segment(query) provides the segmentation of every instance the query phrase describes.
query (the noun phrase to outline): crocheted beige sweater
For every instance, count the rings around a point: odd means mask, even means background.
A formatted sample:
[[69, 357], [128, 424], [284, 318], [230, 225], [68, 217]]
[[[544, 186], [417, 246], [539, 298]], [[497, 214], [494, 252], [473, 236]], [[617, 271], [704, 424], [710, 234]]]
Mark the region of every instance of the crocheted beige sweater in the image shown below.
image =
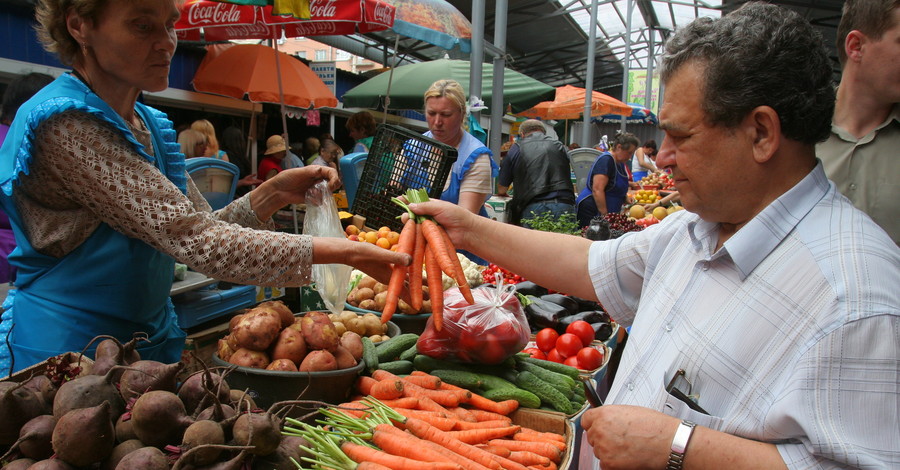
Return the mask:
[[[152, 164], [135, 152], [124, 136], [109, 123], [83, 112], [68, 111], [49, 118], [37, 128], [33, 158], [28, 174], [22, 174], [13, 198], [22, 217], [28, 239], [38, 252], [60, 258], [71, 252], [87, 239], [102, 222], [123, 234], [143, 241], [191, 268], [215, 279], [250, 285], [298, 286], [310, 283], [312, 254], [312, 237], [276, 232], [272, 221], [260, 222], [251, 209], [250, 193], [214, 213], [189, 177], [188, 194], [184, 194]], [[136, 137], [152, 155], [151, 135], [144, 126], [132, 129]]]

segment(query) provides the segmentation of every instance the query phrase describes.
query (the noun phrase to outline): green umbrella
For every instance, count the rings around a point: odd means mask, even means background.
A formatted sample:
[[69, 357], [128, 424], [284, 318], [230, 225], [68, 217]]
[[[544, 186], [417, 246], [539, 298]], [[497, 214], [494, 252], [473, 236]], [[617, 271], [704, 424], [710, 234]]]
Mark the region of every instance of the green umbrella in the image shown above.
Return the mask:
[[[388, 107], [392, 109], [420, 109], [424, 107], [423, 96], [426, 90], [436, 81], [442, 79], [455, 79], [468, 91], [470, 63], [465, 60], [442, 59], [397, 67], [393, 72], [393, 78], [386, 72], [370, 79], [346, 92], [342, 98], [344, 106], [375, 109], [383, 106], [385, 97], [390, 88], [390, 102]], [[555, 94], [555, 88], [512, 70], [505, 68], [503, 96], [505, 104], [511, 105], [513, 113], [527, 109], [541, 101], [552, 100]], [[482, 68], [482, 101], [490, 104], [492, 93], [493, 67], [487, 66]]]

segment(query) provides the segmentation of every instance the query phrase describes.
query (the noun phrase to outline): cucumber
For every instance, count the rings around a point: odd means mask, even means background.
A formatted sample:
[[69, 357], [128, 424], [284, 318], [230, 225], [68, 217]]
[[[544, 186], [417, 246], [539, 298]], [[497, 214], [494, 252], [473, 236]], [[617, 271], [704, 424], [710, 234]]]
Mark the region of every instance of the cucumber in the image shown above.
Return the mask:
[[480, 373], [475, 373], [483, 383], [482, 389], [486, 390], [490, 390], [494, 389], [515, 387], [516, 384], [502, 378], [493, 375]]
[[439, 378], [444, 382], [453, 385], [469, 389], [478, 389], [483, 386], [483, 382], [478, 374], [465, 371], [440, 369], [435, 369], [429, 373]]
[[366, 369], [371, 373], [379, 368], [379, 361], [377, 355], [375, 346], [369, 337], [362, 337], [363, 353], [362, 358], [366, 365]]
[[378, 368], [386, 371], [391, 373], [395, 375], [403, 375], [411, 373], [414, 369], [414, 366], [412, 362], [403, 360], [395, 360], [397, 361], [380, 362]]
[[472, 372], [470, 368], [464, 365], [457, 363], [433, 358], [422, 354], [417, 354], [413, 360], [416, 369], [425, 372], [430, 372], [434, 370], [457, 370], [461, 371]]
[[540, 398], [542, 403], [551, 407], [556, 410], [568, 415], [573, 413], [572, 407], [569, 399], [553, 386], [543, 381], [534, 374], [528, 371], [523, 371], [518, 374], [518, 379], [516, 385], [523, 389], [533, 393]]
[[557, 388], [565, 394], [569, 393], [575, 388], [578, 383], [570, 377], [528, 362], [521, 362], [519, 365], [519, 370], [531, 372], [537, 376], [542, 380], [549, 383]]
[[414, 344], [400, 354], [399, 359], [402, 360], [412, 361], [418, 353], [416, 344]]
[[554, 372], [565, 375], [574, 380], [579, 380], [579, 373], [578, 369], [567, 365], [535, 358], [531, 357], [516, 357], [517, 362], [522, 363], [522, 362], [534, 364]]
[[502, 401], [512, 399], [517, 401], [521, 407], [539, 409], [542, 400], [536, 395], [526, 390], [515, 387], [512, 388], [501, 388], [488, 390], [480, 394], [484, 397], [496, 401]]
[[395, 336], [379, 344], [376, 348], [376, 352], [380, 362], [387, 362], [397, 360], [401, 354], [416, 343], [418, 339], [418, 335], [411, 333], [406, 333]]

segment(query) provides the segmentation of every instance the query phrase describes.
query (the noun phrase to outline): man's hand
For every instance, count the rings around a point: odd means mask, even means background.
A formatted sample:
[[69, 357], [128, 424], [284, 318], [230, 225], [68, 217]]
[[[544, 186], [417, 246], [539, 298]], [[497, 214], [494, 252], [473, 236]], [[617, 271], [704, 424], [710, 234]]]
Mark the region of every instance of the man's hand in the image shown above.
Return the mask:
[[457, 249], [470, 249], [465, 244], [465, 235], [470, 230], [470, 226], [473, 221], [480, 217], [475, 214], [457, 205], [448, 202], [437, 200], [432, 200], [425, 203], [411, 204], [410, 207], [414, 213], [421, 215], [431, 215], [439, 225], [441, 225], [450, 237]]
[[678, 419], [647, 408], [625, 405], [606, 405], [586, 411], [582, 418], [582, 422], [588, 442], [592, 446], [594, 454], [600, 461], [603, 470], [649, 468], [662, 469], [666, 467], [673, 437], [680, 422]]

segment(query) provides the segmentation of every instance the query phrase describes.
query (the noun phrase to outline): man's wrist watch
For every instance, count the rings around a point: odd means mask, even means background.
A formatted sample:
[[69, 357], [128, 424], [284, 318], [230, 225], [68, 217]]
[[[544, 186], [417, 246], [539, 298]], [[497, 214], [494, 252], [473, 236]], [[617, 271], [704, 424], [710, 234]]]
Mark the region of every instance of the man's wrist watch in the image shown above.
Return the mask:
[[679, 425], [674, 436], [667, 465], [665, 470], [681, 470], [683, 465], [684, 458], [687, 447], [696, 425], [690, 421], [683, 420]]

